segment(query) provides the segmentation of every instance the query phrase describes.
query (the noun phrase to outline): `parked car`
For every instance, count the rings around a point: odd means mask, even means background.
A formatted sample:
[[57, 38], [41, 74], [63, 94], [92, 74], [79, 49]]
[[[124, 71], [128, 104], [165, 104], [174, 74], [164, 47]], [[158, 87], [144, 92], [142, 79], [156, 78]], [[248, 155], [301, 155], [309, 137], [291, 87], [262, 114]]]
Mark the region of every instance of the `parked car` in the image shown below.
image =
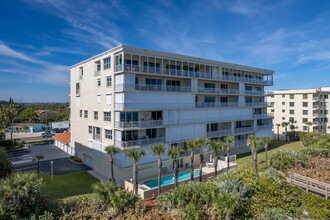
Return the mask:
[[41, 135], [43, 138], [50, 137], [54, 136], [55, 134], [49, 132], [47, 133], [42, 133]]

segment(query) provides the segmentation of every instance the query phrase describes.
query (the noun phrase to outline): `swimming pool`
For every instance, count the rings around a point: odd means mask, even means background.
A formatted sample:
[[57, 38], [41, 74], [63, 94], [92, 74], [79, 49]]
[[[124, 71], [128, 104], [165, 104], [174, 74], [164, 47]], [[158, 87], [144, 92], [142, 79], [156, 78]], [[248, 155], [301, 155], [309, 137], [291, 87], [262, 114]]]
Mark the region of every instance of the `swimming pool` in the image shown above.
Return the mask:
[[[168, 176], [161, 178], [161, 186], [167, 185], [173, 183], [174, 183], [173, 177], [175, 176], [173, 175], [169, 175], [171, 176]], [[191, 175], [190, 171], [186, 171], [178, 174], [178, 181], [180, 181], [188, 179], [192, 176]], [[155, 180], [152, 180], [144, 182], [144, 186], [145, 185], [151, 188], [157, 188], [158, 186], [158, 179], [153, 179]], [[193, 177], [199, 176], [199, 171], [194, 171], [193, 175], [195, 176]], [[202, 175], [206, 174], [204, 173], [206, 172], [202, 172]]]

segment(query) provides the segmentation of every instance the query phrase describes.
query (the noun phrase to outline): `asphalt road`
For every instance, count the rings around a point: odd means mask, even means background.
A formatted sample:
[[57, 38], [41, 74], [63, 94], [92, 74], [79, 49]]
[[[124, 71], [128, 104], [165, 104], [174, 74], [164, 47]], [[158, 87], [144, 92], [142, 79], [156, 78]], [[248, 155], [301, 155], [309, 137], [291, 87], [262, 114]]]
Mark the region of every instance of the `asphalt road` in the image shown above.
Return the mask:
[[52, 145], [44, 144], [36, 145], [31, 146], [27, 149], [24, 149], [8, 152], [8, 154], [12, 162], [15, 172], [34, 170], [37, 170], [37, 162], [33, 162], [33, 158], [37, 155], [43, 155], [44, 159], [40, 161], [40, 171], [45, 173], [50, 174], [51, 170], [50, 162], [53, 161], [53, 175], [61, 175], [66, 174], [83, 171], [91, 170], [92, 169], [83, 164], [78, 164], [70, 161], [68, 154], [56, 147]]

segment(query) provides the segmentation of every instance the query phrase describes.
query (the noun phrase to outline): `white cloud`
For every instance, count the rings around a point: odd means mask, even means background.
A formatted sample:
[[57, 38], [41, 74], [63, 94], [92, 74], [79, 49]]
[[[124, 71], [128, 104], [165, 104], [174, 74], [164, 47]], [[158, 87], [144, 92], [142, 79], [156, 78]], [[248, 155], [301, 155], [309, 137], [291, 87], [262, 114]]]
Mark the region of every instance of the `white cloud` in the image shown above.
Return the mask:
[[38, 63], [39, 65], [40, 61], [30, 57], [24, 54], [14, 50], [10, 48], [6, 45], [0, 40], [0, 55], [2, 55], [15, 58], [18, 59], [24, 60], [29, 62]]

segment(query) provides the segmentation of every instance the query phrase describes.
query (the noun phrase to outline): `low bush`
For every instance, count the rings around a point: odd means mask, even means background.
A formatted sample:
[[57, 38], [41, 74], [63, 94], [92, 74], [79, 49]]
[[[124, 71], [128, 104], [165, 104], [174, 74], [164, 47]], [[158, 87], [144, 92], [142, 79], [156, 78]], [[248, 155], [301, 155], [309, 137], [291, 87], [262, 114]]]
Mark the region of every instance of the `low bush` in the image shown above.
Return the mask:
[[5, 178], [12, 174], [13, 170], [13, 167], [10, 159], [5, 151], [0, 148], [0, 179]]
[[71, 156], [70, 159], [76, 162], [81, 163], [82, 163], [82, 159], [76, 156]]
[[11, 140], [7, 139], [9, 140], [4, 140], [0, 141], [0, 147], [4, 147], [6, 150], [10, 150], [19, 148], [24, 145], [25, 142], [18, 139], [19, 140]]
[[304, 166], [308, 164], [308, 158], [306, 155], [299, 151], [285, 150], [284, 151], [280, 150], [277, 153], [272, 156], [270, 160], [270, 164], [275, 168], [279, 170], [284, 171], [287, 169], [292, 167], [299, 163], [303, 165]]
[[266, 208], [261, 214], [259, 218], [259, 219], [264, 220], [286, 220], [287, 218], [284, 211], [282, 209], [276, 208]]
[[322, 147], [324, 148], [318, 148], [306, 147], [308, 148], [304, 148], [298, 151], [300, 151], [300, 152], [306, 155], [309, 155], [313, 157], [317, 157], [318, 156], [326, 158], [329, 156], [330, 148]]
[[304, 207], [308, 212], [310, 217], [327, 220], [330, 219], [330, 200], [320, 197], [313, 195], [315, 194], [309, 193], [305, 193], [305, 194], [302, 199], [302, 202]]

